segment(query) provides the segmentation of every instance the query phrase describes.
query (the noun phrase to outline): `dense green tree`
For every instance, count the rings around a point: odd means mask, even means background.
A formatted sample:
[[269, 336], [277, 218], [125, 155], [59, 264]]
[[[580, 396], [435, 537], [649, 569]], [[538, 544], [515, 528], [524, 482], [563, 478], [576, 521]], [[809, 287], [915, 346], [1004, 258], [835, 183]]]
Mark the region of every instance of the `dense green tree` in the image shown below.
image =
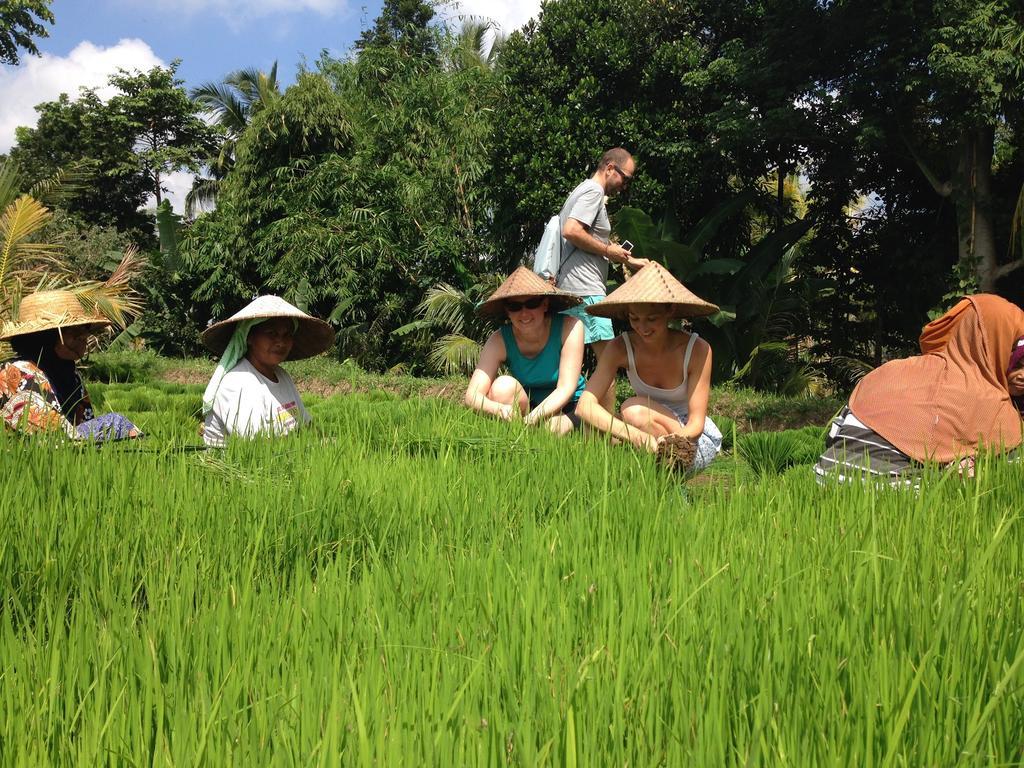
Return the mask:
[[306, 73], [276, 101], [258, 112], [238, 140], [235, 166], [224, 180], [216, 212], [200, 217], [185, 240], [185, 253], [191, 264], [209, 277], [195, 296], [227, 311], [258, 290], [274, 290], [333, 319], [340, 327], [341, 352], [377, 369], [405, 362], [414, 367], [424, 362], [430, 342], [418, 334], [392, 337], [391, 331], [407, 323], [425, 290], [442, 281], [464, 286], [486, 263], [487, 245], [483, 237], [492, 208], [481, 180], [486, 170], [496, 79], [489, 68], [455, 66], [454, 40], [437, 37], [438, 58], [411, 54], [401, 46], [365, 48], [356, 60], [321, 59], [316, 73]]
[[185, 168], [195, 172], [216, 146], [215, 132], [198, 117], [198, 107], [189, 99], [175, 73], [176, 63], [167, 68], [155, 67], [147, 72], [117, 72], [108, 80], [118, 91], [106, 102], [101, 100], [94, 89], [83, 89], [74, 101], [64, 93], [55, 101], [43, 103], [35, 107], [40, 116], [34, 128], [17, 128], [17, 144], [11, 153], [31, 180], [47, 177], [73, 164], [86, 167], [92, 171], [92, 182], [82, 186], [66, 200], [67, 210], [91, 224], [110, 224], [121, 230], [135, 230], [143, 241], [151, 238], [151, 218], [139, 210], [151, 193], [159, 203], [163, 194], [163, 179], [169, 172]]
[[184, 81], [174, 76], [179, 62], [175, 60], [168, 68], [157, 66], [146, 72], [127, 72], [122, 70], [110, 77], [109, 82], [118, 89], [118, 94], [111, 98], [107, 106], [125, 122], [125, 127], [134, 140], [133, 147], [134, 161], [124, 168], [125, 173], [141, 171], [158, 206], [163, 198], [163, 179], [168, 173], [185, 169], [197, 174], [203, 160], [211, 155], [217, 145], [216, 134], [198, 115], [199, 108], [188, 96], [183, 87]]
[[33, 38], [48, 38], [48, 31], [44, 25], [54, 23], [54, 17], [50, 7], [53, 0], [5, 0], [0, 7], [0, 63], [14, 65], [19, 64], [19, 50], [23, 50], [33, 55], [39, 55]]
[[1024, 15], [1015, 0], [921, 2], [914, 0], [872, 5], [839, 0], [828, 8], [828, 28], [833, 48], [830, 60], [822, 62], [821, 79], [837, 92], [857, 124], [858, 137], [867, 142], [880, 135], [888, 150], [907, 154], [936, 194], [951, 203], [956, 213], [958, 261], [963, 271], [973, 273], [981, 290], [995, 290], [999, 281], [1024, 265], [1024, 260], [1001, 263], [1006, 234], [999, 232], [999, 222], [1009, 217], [1004, 209], [1013, 203], [998, 197], [998, 134], [1019, 132], [1024, 84]]
[[92, 179], [66, 201], [67, 211], [92, 224], [114, 226], [121, 230], [142, 233], [149, 229], [148, 218], [140, 209], [148, 196], [149, 184], [137, 167], [134, 151], [134, 137], [122, 117], [99, 98], [94, 90], [84, 89], [74, 101], [63, 93], [57, 100], [37, 105], [38, 120], [34, 128], [18, 127], [17, 142], [11, 153], [29, 179], [46, 178], [75, 163], [80, 163], [89, 169]]
[[[878, 6], [814, 0], [549, 0], [537, 19], [491, 52], [481, 50], [487, 25], [468, 25], [448, 35], [423, 0], [389, 0], [350, 58], [324, 58], [282, 95], [257, 73], [236, 73], [199, 100], [219, 113], [224, 135], [217, 210], [199, 217], [185, 238], [174, 296], [193, 299], [182, 327], [234, 309], [259, 291], [274, 290], [337, 323], [341, 352], [373, 368], [426, 364], [433, 318], [413, 324], [415, 306], [437, 285], [453, 297], [476, 296], [486, 276], [506, 271], [529, 254], [544, 223], [607, 147], [625, 145], [639, 160], [637, 181], [612, 212], [627, 230], [622, 203], [647, 210], [664, 258], [726, 310], [706, 332], [715, 339], [718, 377], [736, 376], [772, 389], [801, 385], [808, 363], [878, 361], [907, 350], [929, 310], [970, 285], [1011, 290], [1021, 254], [1008, 236], [1024, 170], [1021, 14], [1010, 0], [897, 1]], [[786, 187], [796, 177], [802, 196]]]
[[431, 57], [437, 53], [437, 38], [430, 28], [430, 24], [436, 15], [433, 3], [428, 0], [384, 0], [381, 12], [371, 27], [363, 31], [355, 46], [358, 53], [371, 49], [398, 48], [402, 53], [416, 57]]
[[[752, 185], [780, 165], [780, 150], [768, 140], [764, 112], [793, 101], [784, 87], [754, 103], [749, 93], [751, 52], [743, 38], [758, 13], [757, 8], [692, 0], [676, 3], [627, 0], [563, 0], [545, 4], [538, 19], [510, 37], [501, 53], [502, 72], [509, 86], [497, 112], [492, 181], [498, 201], [494, 228], [504, 256], [518, 260], [536, 241], [545, 220], [560, 206], [570, 188], [590, 172], [601, 153], [611, 146], [623, 145], [637, 156], [639, 170], [628, 200], [659, 218], [668, 218], [684, 231], [738, 190]], [[736, 252], [747, 236], [740, 220], [710, 249]], [[783, 158], [787, 167], [794, 165], [792, 145]]]

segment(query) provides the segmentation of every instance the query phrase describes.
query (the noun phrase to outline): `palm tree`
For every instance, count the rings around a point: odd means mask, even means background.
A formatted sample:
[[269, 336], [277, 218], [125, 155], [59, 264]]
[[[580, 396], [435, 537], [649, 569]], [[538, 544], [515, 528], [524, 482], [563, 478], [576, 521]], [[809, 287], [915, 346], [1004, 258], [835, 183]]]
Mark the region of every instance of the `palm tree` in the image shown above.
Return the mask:
[[499, 65], [501, 49], [508, 38], [493, 21], [471, 17], [465, 19], [457, 36], [453, 52], [451, 65], [453, 69], [468, 69], [476, 67], [488, 70], [495, 70]]
[[475, 368], [484, 342], [493, 328], [489, 322], [482, 319], [476, 314], [476, 306], [499, 286], [503, 279], [499, 274], [485, 274], [474, 284], [464, 291], [443, 282], [428, 290], [415, 311], [420, 318], [392, 332], [399, 336], [414, 332], [445, 331], [443, 335], [434, 341], [428, 360], [436, 369], [447, 374], [468, 374]]
[[197, 208], [214, 203], [219, 190], [219, 183], [233, 166], [235, 149], [238, 140], [256, 113], [279, 98], [281, 94], [277, 76], [276, 60], [267, 74], [252, 68], [238, 70], [227, 75], [221, 83], [207, 83], [192, 90], [191, 97], [224, 132], [225, 137], [217, 158], [209, 165], [213, 178], [197, 178], [186, 200], [186, 213], [191, 217]]
[[[39, 241], [39, 233], [51, 221], [53, 214], [32, 192], [42, 196], [58, 196], [62, 179], [75, 175], [63, 172], [36, 184], [26, 193], [20, 192], [18, 168], [12, 161], [0, 161], [0, 321], [13, 320], [22, 295], [32, 291], [60, 288], [74, 292], [85, 307], [106, 317], [119, 327], [125, 327], [131, 317], [139, 313], [142, 306], [130, 287], [131, 280], [139, 274], [143, 265], [134, 246], [126, 250], [120, 263], [110, 278], [103, 282], [81, 280], [62, 260], [59, 246]], [[5, 344], [0, 349], [0, 360], [11, 354]]]

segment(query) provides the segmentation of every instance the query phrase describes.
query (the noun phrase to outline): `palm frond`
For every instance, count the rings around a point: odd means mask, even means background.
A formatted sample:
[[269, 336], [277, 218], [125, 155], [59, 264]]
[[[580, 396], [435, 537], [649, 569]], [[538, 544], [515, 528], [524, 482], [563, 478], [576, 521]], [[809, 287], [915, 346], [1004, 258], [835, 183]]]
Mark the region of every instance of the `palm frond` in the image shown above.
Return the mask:
[[248, 122], [248, 103], [236, 93], [230, 85], [226, 83], [219, 84], [210, 82], [202, 85], [192, 90], [191, 95], [192, 100], [196, 103], [220, 125], [233, 134], [242, 133]]
[[506, 39], [497, 24], [490, 20], [477, 17], [464, 18], [456, 40], [456, 44], [451, 56], [451, 67], [456, 70], [466, 70], [474, 68], [493, 69], [497, 62], [500, 51]]
[[7, 158], [0, 162], [0, 209], [5, 208], [17, 198], [20, 192], [20, 170], [17, 163]]
[[221, 180], [197, 177], [193, 180], [193, 186], [186, 196], [185, 203], [185, 213], [190, 218], [194, 218], [197, 212], [214, 209], [220, 190]]
[[439, 339], [433, 346], [429, 355], [429, 362], [437, 369], [447, 374], [469, 374], [476, 367], [482, 348], [479, 342], [459, 334], [447, 334]]
[[141, 299], [135, 294], [129, 291], [123, 286], [109, 286], [105, 283], [89, 282], [68, 287], [87, 310], [104, 316], [119, 328], [126, 328], [133, 318], [137, 317], [141, 312], [143, 307]]
[[32, 260], [41, 261], [51, 261], [58, 250], [57, 245], [33, 242], [29, 239], [51, 220], [53, 214], [38, 201], [28, 195], [22, 195], [4, 209], [0, 217], [0, 291], [8, 292], [8, 280], [29, 269]]
[[87, 160], [75, 161], [60, 169], [47, 178], [38, 181], [29, 187], [28, 194], [46, 205], [54, 205], [65, 201], [82, 190], [95, 175], [95, 163]]
[[847, 356], [834, 356], [831, 361], [832, 365], [838, 373], [843, 374], [849, 383], [856, 383], [868, 373], [874, 369], [874, 365], [868, 361], [853, 357]]
[[790, 397], [804, 396], [823, 384], [825, 378], [819, 370], [808, 364], [792, 367], [789, 374], [778, 388], [780, 394]]
[[108, 288], [116, 288], [127, 289], [130, 283], [140, 276], [145, 268], [145, 261], [140, 257], [138, 247], [134, 244], [130, 244], [124, 250], [121, 261], [112, 273], [103, 284]]
[[427, 322], [433, 325], [442, 326], [454, 334], [461, 335], [465, 332], [466, 316], [473, 310], [473, 303], [464, 292], [446, 283], [441, 283], [428, 290], [423, 299], [417, 307], [416, 312]]

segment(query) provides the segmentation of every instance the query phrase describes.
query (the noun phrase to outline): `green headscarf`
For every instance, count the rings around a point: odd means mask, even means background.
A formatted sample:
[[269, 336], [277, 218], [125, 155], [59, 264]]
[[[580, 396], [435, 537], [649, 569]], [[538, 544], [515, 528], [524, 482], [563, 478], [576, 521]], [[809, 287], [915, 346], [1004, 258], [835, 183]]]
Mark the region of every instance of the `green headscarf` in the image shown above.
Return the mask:
[[250, 330], [254, 327], [268, 318], [252, 318], [239, 321], [219, 361], [215, 371], [204, 393], [203, 400], [203, 416], [212, 411], [221, 382], [224, 377], [245, 355], [247, 351], [247, 338]]

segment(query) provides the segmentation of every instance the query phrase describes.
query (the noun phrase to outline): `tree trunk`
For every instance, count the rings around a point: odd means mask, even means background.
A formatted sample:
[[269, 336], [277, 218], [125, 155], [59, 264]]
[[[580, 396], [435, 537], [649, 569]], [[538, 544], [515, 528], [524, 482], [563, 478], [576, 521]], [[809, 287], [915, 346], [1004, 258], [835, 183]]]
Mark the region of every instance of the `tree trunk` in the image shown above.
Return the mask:
[[780, 147], [778, 165], [778, 171], [776, 197], [776, 214], [775, 231], [777, 232], [781, 230], [784, 224], [785, 194], [785, 177], [786, 171], [784, 157]]
[[958, 232], [958, 257], [961, 265], [973, 267], [981, 292], [994, 292], [999, 270], [994, 237], [992, 194], [992, 164], [994, 148], [994, 126], [983, 125], [964, 131], [957, 147], [957, 159], [953, 182], [953, 195], [956, 205]]
[[999, 266], [995, 243], [992, 177], [995, 127], [990, 124], [982, 124], [962, 131], [958, 142], [951, 154], [952, 175], [945, 182], [937, 176], [909, 142], [907, 145], [918, 166], [939, 195], [952, 198], [956, 213], [958, 236], [958, 264], [976, 276], [979, 289], [984, 292], [994, 292], [999, 280], [1024, 267], [1024, 256]]

